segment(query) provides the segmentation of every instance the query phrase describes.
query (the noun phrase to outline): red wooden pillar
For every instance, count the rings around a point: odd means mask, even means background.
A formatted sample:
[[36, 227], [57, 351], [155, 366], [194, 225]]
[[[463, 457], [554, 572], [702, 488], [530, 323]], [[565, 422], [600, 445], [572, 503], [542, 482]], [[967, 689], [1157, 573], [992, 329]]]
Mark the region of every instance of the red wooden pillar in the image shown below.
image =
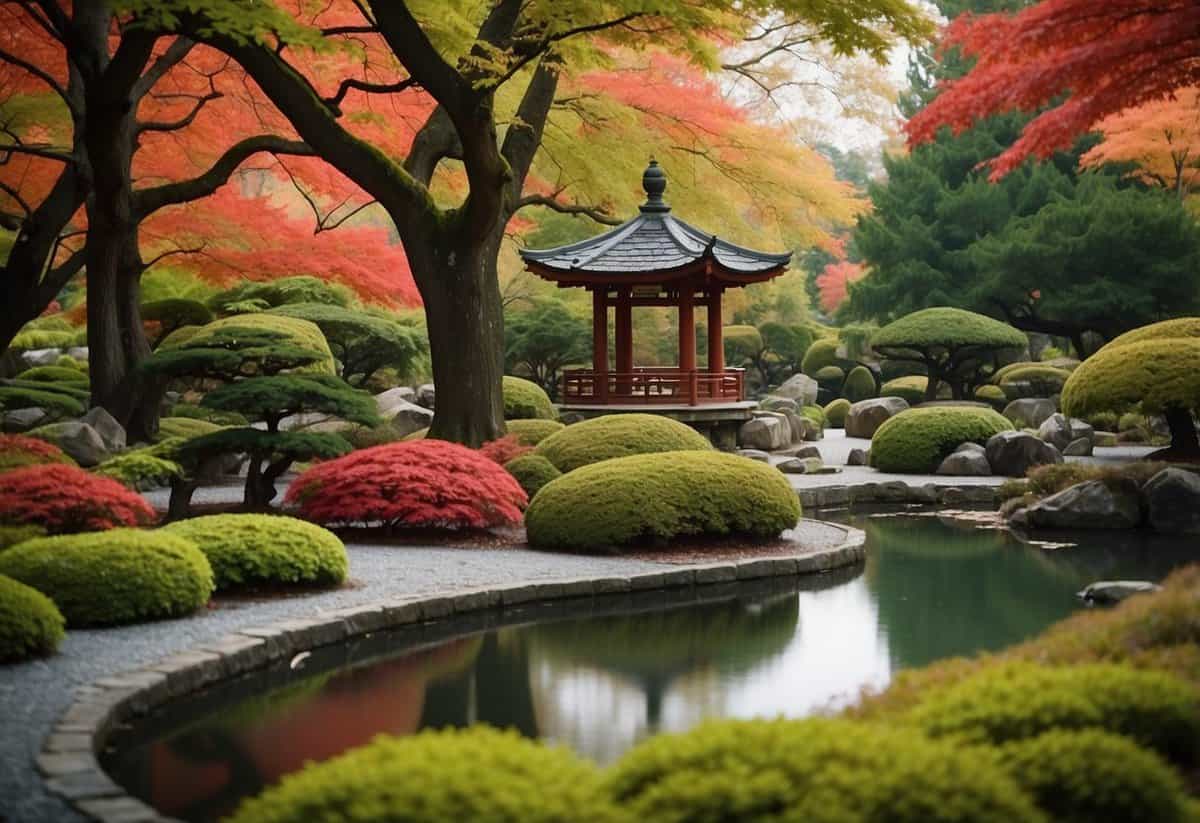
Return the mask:
[[608, 390], [608, 322], [607, 289], [598, 287], [593, 290], [593, 371], [595, 375], [593, 386], [593, 395], [598, 402], [606, 401]]
[[696, 382], [693, 378], [696, 370], [696, 358], [694, 304], [694, 291], [692, 285], [683, 285], [679, 291], [679, 329], [678, 336], [679, 358], [679, 368], [689, 387], [688, 392], [689, 404], [696, 405]]
[[713, 289], [709, 294], [707, 306], [708, 367], [708, 371], [719, 374], [725, 370], [723, 346], [722, 317], [722, 289]]
[[[633, 370], [633, 355], [631, 309], [631, 292], [628, 287], [618, 288], [615, 312], [616, 357], [616, 371], [624, 375], [630, 375]], [[626, 377], [617, 381], [617, 393], [629, 393], [631, 384], [630, 378]]]

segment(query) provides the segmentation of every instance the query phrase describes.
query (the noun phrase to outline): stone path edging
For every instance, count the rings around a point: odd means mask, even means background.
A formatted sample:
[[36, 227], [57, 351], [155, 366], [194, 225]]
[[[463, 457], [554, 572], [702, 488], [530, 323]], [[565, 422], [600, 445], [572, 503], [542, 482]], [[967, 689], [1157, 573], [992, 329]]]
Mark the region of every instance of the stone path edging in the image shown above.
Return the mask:
[[748, 559], [726, 563], [698, 564], [622, 577], [592, 577], [464, 590], [431, 596], [403, 598], [345, 609], [311, 620], [286, 620], [265, 626], [246, 628], [140, 668], [100, 680], [77, 690], [75, 700], [45, 739], [35, 762], [49, 792], [60, 796], [81, 813], [103, 823], [167, 823], [171, 821], [120, 787], [102, 769], [96, 756], [117, 724], [223, 680], [245, 674], [302, 652], [374, 632], [483, 611], [603, 595], [646, 592], [824, 572], [861, 563], [865, 558], [865, 532], [838, 524], [846, 537], [840, 545], [801, 555]]
[[900, 481], [883, 481], [849, 485], [834, 485], [797, 489], [797, 494], [805, 510], [845, 507], [854, 504], [882, 504], [895, 503], [938, 504], [956, 506], [967, 504], [995, 504], [998, 499], [998, 487], [993, 485], [968, 485], [949, 483], [925, 483], [919, 486]]

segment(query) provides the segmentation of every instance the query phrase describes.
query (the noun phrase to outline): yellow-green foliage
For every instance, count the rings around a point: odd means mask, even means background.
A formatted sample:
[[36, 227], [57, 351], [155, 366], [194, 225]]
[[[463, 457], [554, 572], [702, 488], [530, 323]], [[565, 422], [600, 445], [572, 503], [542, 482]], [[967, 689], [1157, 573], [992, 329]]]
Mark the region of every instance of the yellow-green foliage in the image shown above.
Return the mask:
[[935, 307], [908, 314], [880, 329], [871, 339], [871, 348], [922, 350], [932, 347], [958, 347], [969, 346], [993, 349], [1022, 348], [1028, 343], [1023, 333], [1005, 323], [977, 313], [949, 307]]
[[537, 454], [526, 454], [515, 458], [504, 464], [504, 468], [513, 475], [526, 493], [530, 499], [544, 486], [561, 475], [558, 469], [545, 458]]
[[168, 485], [175, 479], [183, 476], [183, 469], [178, 463], [160, 457], [152, 451], [154, 447], [126, 452], [108, 459], [93, 469], [93, 473], [114, 479], [129, 488], [143, 491]]
[[825, 406], [823, 410], [829, 425], [835, 428], [843, 428], [846, 417], [852, 404], [847, 398], [838, 398]]
[[225, 427], [203, 420], [184, 417], [165, 417], [160, 419], [158, 436], [159, 440], [167, 438], [181, 438], [187, 440], [222, 430]]
[[551, 435], [564, 429], [564, 425], [556, 420], [536, 419], [520, 419], [516, 420], [508, 420], [505, 425], [507, 433], [515, 436], [522, 445], [535, 446]]
[[484, 821], [491, 823], [623, 823], [628, 820], [606, 795], [596, 766], [564, 749], [548, 747], [521, 737], [514, 731], [499, 731], [483, 725], [470, 728], [428, 731], [406, 738], [381, 737], [334, 759], [309, 766], [261, 794], [244, 802], [227, 823], [343, 823]]
[[815, 379], [818, 372], [822, 369], [829, 366], [839, 366], [843, 362], [838, 356], [839, 341], [837, 337], [817, 339], [808, 349], [802, 361], [801, 368], [803, 373]]
[[37, 590], [0, 574], [0, 663], [24, 660], [29, 658], [53, 653], [64, 635], [65, 620], [53, 602]]
[[760, 331], [752, 325], [730, 325], [722, 328], [722, 337], [726, 356], [731, 364], [740, 365], [760, 352], [764, 347], [764, 342]]
[[996, 370], [991, 376], [991, 382], [998, 385], [1011, 373], [1018, 370], [1033, 367], [1044, 367], [1046, 364], [1036, 361], [1017, 361], [1003, 366]]
[[817, 370], [813, 377], [823, 386], [833, 391], [838, 391], [841, 387], [846, 375], [843, 369], [835, 365], [828, 365]]
[[989, 752], [926, 738], [916, 730], [821, 718], [802, 720], [773, 719], [709, 721], [682, 735], [658, 735], [640, 744], [620, 759], [607, 778], [611, 793], [632, 813], [633, 819], [658, 823], [689, 823], [729, 821], [740, 823], [782, 823], [786, 821], [876, 821], [886, 823], [1045, 823], [1046, 819]]
[[180, 616], [191, 613], [207, 602], [213, 589], [212, 568], [195, 544], [167, 533], [121, 528], [102, 532], [41, 538], [24, 542], [0, 554], [0, 573], [32, 586], [51, 598], [63, 613], [70, 627], [111, 625]]
[[875, 397], [876, 383], [873, 373], [867, 368], [863, 366], [856, 366], [847, 374], [842, 389], [843, 396], [853, 402]]
[[542, 440], [537, 447], [537, 452], [547, 459], [562, 472], [569, 472], [582, 466], [617, 457], [658, 452], [688, 450], [709, 451], [713, 448], [704, 436], [684, 424], [664, 416], [649, 414], [617, 414], [598, 417], [572, 425]]
[[545, 485], [531, 501], [525, 517], [529, 543], [536, 548], [590, 551], [615, 550], [647, 542], [663, 542], [676, 537], [738, 535], [756, 539], [769, 539], [796, 525], [801, 513], [797, 495], [783, 475], [770, 466], [733, 455], [708, 451], [676, 451], [611, 459], [577, 469]]
[[36, 525], [0, 525], [0, 552], [26, 541], [36, 538], [46, 536], [46, 531], [43, 527]]
[[14, 350], [35, 350], [53, 348], [66, 348], [74, 345], [76, 335], [74, 331], [43, 330], [31, 329], [18, 333], [12, 340], [9, 347]]
[[310, 586], [328, 586], [342, 583], [346, 578], [348, 562], [345, 546], [336, 535], [320, 526], [290, 517], [252, 514], [224, 514], [198, 517], [169, 524], [159, 530], [192, 542], [204, 553], [212, 567], [216, 588], [222, 590], [264, 585], [291, 584]]
[[194, 327], [185, 327], [173, 333], [159, 346], [159, 350], [179, 347], [185, 341], [189, 347], [201, 346], [217, 332], [227, 328], [240, 328], [251, 327], [284, 335], [289, 343], [324, 355], [323, 359], [311, 365], [295, 369], [299, 373], [336, 374], [333, 356], [326, 339], [316, 324], [306, 320], [279, 315], [260, 313], [249, 313], [219, 319], [197, 329], [182, 341], [177, 339], [178, 332]]
[[1200, 317], [1183, 317], [1142, 326], [1127, 332], [1113, 339], [1104, 348], [1123, 346], [1148, 340], [1171, 339], [1200, 339]]
[[86, 387], [89, 381], [88, 375], [76, 368], [64, 367], [55, 365], [30, 368], [17, 375], [14, 379], [50, 383], [65, 383], [80, 387]]
[[900, 397], [912, 405], [923, 402], [928, 384], [928, 377], [920, 375], [899, 377], [885, 382], [881, 388], [880, 397]]
[[802, 416], [815, 423], [823, 429], [828, 424], [828, 420], [822, 407], [817, 405], [809, 405], [801, 407], [798, 413]]
[[984, 385], [976, 388], [974, 395], [975, 399], [981, 402], [985, 402], [999, 409], [1004, 408], [1008, 401], [1004, 390], [995, 385]]
[[502, 380], [505, 419], [533, 419], [556, 420], [557, 411], [546, 392], [539, 386], [531, 381], [517, 377], [505, 375]]
[[947, 406], [907, 409], [884, 422], [874, 434], [871, 445], [872, 465], [883, 472], [924, 473], [934, 471], [944, 458], [965, 442], [985, 443], [992, 436], [1000, 432], [1012, 430], [1012, 424], [996, 411], [989, 409]]
[[1061, 390], [1062, 386], [1070, 376], [1072, 372], [1067, 370], [1039, 364], [1025, 366], [1014, 369], [1008, 369], [1003, 376], [996, 381], [1001, 387], [1023, 382], [1029, 383], [1039, 390], [1049, 393], [1056, 393]]
[[1169, 407], [1192, 409], [1200, 408], [1200, 337], [1167, 339], [1147, 338], [1119, 345], [1120, 338], [1107, 345], [1082, 363], [1071, 375], [1063, 387], [1061, 401], [1064, 412], [1072, 416], [1080, 416], [1105, 411], [1124, 412], [1137, 406], [1147, 413], [1158, 413]]

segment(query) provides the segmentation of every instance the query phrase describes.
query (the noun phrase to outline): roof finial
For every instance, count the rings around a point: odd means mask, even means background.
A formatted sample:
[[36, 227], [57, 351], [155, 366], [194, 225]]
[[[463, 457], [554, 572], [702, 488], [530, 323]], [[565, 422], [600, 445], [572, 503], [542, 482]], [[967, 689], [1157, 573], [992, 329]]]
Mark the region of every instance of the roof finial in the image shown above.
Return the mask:
[[643, 187], [647, 195], [647, 202], [640, 207], [641, 213], [664, 213], [670, 211], [670, 207], [664, 202], [663, 195], [667, 186], [666, 175], [652, 156], [642, 178]]

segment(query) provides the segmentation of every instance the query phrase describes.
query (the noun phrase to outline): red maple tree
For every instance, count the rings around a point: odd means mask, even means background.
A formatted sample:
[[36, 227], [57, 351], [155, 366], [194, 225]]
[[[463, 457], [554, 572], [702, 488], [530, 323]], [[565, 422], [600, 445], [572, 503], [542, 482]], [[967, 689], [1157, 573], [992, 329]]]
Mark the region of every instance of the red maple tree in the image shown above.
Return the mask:
[[821, 308], [827, 313], [833, 314], [848, 296], [848, 285], [862, 278], [867, 271], [863, 265], [845, 260], [840, 260], [827, 265], [816, 280], [819, 291]]
[[144, 498], [114, 480], [92, 474], [74, 466], [51, 464], [31, 466], [0, 474], [0, 523], [11, 525], [33, 525], [43, 527], [49, 534], [57, 534], [107, 530], [119, 527], [134, 527], [150, 525], [156, 520], [155, 512]]

